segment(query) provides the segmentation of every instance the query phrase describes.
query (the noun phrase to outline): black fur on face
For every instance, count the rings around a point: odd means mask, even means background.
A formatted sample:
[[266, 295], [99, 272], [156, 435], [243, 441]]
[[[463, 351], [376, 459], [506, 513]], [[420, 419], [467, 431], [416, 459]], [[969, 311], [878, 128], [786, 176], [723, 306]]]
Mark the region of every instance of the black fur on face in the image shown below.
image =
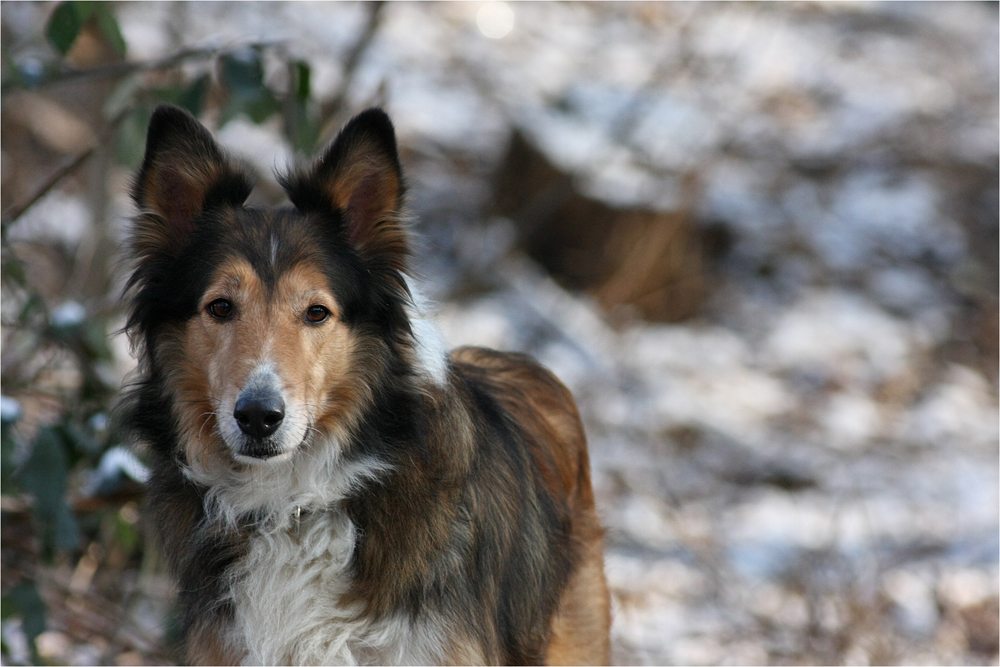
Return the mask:
[[[313, 257], [324, 270], [350, 324], [371, 328], [374, 333], [395, 337], [410, 333], [403, 305], [408, 296], [404, 276], [409, 250], [399, 213], [404, 191], [392, 124], [382, 110], [372, 109], [350, 121], [323, 157], [313, 167], [292, 171], [280, 179], [296, 209], [254, 209], [241, 206], [253, 187], [248, 168], [226, 156], [202, 125], [183, 109], [164, 105], [154, 112], [148, 133], [146, 155], [133, 187], [133, 198], [140, 210], [133, 237], [133, 253], [138, 262], [127, 287], [132, 296], [128, 330], [140, 335], [148, 349], [158, 328], [170, 322], [181, 322], [193, 316], [212, 269], [228, 256], [242, 256], [252, 264], [266, 283], [295, 263]], [[275, 263], [268, 256], [276, 245], [278, 249]]]
[[[242, 205], [254, 185], [248, 168], [221, 149], [203, 126], [186, 111], [165, 104], [156, 109], [150, 122], [145, 156], [131, 191], [139, 210], [131, 239], [134, 268], [127, 285], [129, 315], [126, 327], [149, 381], [138, 381], [125, 405], [137, 400], [146, 407], [132, 410], [133, 418], [123, 420], [141, 439], [155, 442], [176, 429], [163, 405], [151, 409], [164, 374], [164, 354], [173, 348], [184, 324], [199, 313], [199, 303], [216, 268], [235, 256], [246, 260], [269, 290], [273, 288], [277, 277], [304, 261], [321, 269], [338, 303], [340, 316], [364, 341], [385, 372], [406, 374], [401, 358], [412, 339], [406, 308], [409, 298], [404, 274], [409, 251], [405, 230], [399, 216], [404, 191], [392, 124], [382, 110], [371, 109], [348, 123], [326, 153], [311, 166], [293, 170], [280, 178], [296, 207], [253, 208]], [[388, 343], [389, 355], [379, 352]]]

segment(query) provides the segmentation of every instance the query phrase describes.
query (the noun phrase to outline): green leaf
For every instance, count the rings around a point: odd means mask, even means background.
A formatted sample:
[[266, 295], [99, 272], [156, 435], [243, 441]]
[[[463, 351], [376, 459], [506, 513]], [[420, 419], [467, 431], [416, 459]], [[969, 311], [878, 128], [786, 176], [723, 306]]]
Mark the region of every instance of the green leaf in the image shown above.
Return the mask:
[[146, 132], [151, 114], [151, 110], [143, 105], [139, 105], [136, 109], [129, 113], [119, 125], [115, 137], [115, 144], [116, 156], [120, 164], [132, 169], [138, 167], [142, 160], [144, 155]]
[[81, 329], [80, 333], [86, 346], [86, 351], [91, 361], [102, 360], [110, 360], [114, 357], [109, 344], [109, 337], [103, 322], [91, 320], [85, 323]]
[[45, 304], [39, 296], [34, 293], [30, 293], [27, 300], [26, 300], [18, 317], [20, 322], [26, 322], [39, 316], [44, 316], [47, 312]]
[[64, 502], [59, 507], [55, 516], [55, 523], [53, 527], [53, 546], [56, 551], [71, 551], [77, 548], [80, 540], [80, 532], [74, 515], [63, 498]]
[[189, 111], [194, 115], [199, 115], [203, 109], [205, 98], [209, 88], [210, 80], [210, 76], [206, 74], [197, 79], [189, 86], [183, 92], [177, 101], [178, 105], [183, 107]]
[[95, 5], [95, 16], [98, 26], [105, 38], [109, 46], [120, 56], [124, 57], [126, 53], [127, 47], [116, 18], [111, 10], [111, 3], [100, 2]]
[[220, 57], [220, 79], [230, 96], [223, 108], [220, 118], [220, 126], [224, 124], [241, 114], [245, 114], [255, 123], [262, 123], [280, 110], [281, 104], [272, 91], [267, 88], [264, 81], [264, 68], [260, 48], [244, 48]]
[[264, 87], [263, 79], [264, 75], [263, 66], [259, 49], [245, 48], [232, 53], [226, 54], [220, 58], [221, 66], [221, 78], [223, 83], [235, 96], [256, 97]]
[[72, 45], [82, 28], [83, 23], [80, 19], [79, 13], [73, 2], [62, 2], [56, 8], [49, 20], [46, 30], [46, 37], [59, 53], [65, 55]]
[[309, 64], [301, 60], [295, 61], [296, 85], [296, 96], [298, 100], [305, 101], [309, 99], [311, 92], [311, 68]]
[[14, 425], [5, 421], [0, 424], [0, 484], [3, 488], [5, 493], [9, 494], [17, 490], [14, 482], [13, 475], [16, 465], [16, 460], [17, 442], [14, 435]]
[[72, 422], [64, 424], [60, 430], [64, 444], [69, 445], [70, 452], [68, 456], [69, 463], [68, 467], [72, 467], [73, 463], [84, 457], [88, 457], [96, 461], [102, 452], [103, 448], [101, 444], [86, 428]]
[[16, 87], [28, 87], [29, 71], [33, 67], [40, 70], [39, 59], [31, 58], [15, 59], [7, 45], [0, 45], [0, 66], [2, 70], [0, 74], [0, 90], [6, 93], [9, 88]]
[[253, 96], [235, 95], [231, 96], [224, 107], [220, 116], [220, 127], [241, 114], [247, 115], [254, 123], [259, 124], [265, 121], [281, 109], [280, 103], [269, 90], [264, 89], [261, 93]]
[[158, 100], [180, 106], [186, 109], [196, 116], [200, 115], [204, 105], [205, 96], [208, 91], [210, 82], [210, 76], [205, 74], [185, 86], [176, 86], [157, 89], [154, 93]]
[[33, 581], [25, 580], [12, 588], [2, 600], [2, 616], [6, 618], [12, 616], [21, 616], [22, 628], [31, 650], [33, 664], [41, 664], [34, 641], [46, 629], [45, 606]]
[[48, 552], [55, 550], [70, 550], [76, 547], [79, 540], [79, 529], [66, 501], [66, 490], [69, 471], [69, 463], [66, 449], [67, 445], [59, 430], [54, 427], [46, 427], [39, 430], [34, 442], [31, 453], [20, 474], [22, 484], [35, 497], [33, 511], [42, 533], [43, 544]]
[[297, 98], [292, 101], [290, 108], [285, 108], [285, 130], [288, 140], [295, 149], [304, 154], [312, 153], [319, 138], [320, 127], [311, 114], [306, 101]]
[[69, 51], [82, 29], [84, 24], [91, 14], [93, 9], [91, 2], [66, 1], [59, 4], [52, 14], [46, 27], [46, 37], [61, 55], [65, 55]]
[[17, 285], [23, 287], [27, 285], [27, 278], [21, 263], [12, 253], [5, 253], [0, 271], [0, 275], [2, 275], [3, 279], [12, 281]]
[[125, 520], [120, 511], [115, 517], [115, 521], [114, 532], [116, 541], [125, 553], [130, 556], [137, 552], [141, 543], [139, 534], [135, 525]]
[[274, 95], [269, 91], [265, 89], [264, 93], [243, 106], [243, 109], [255, 124], [259, 124], [264, 122], [280, 110], [280, 103]]

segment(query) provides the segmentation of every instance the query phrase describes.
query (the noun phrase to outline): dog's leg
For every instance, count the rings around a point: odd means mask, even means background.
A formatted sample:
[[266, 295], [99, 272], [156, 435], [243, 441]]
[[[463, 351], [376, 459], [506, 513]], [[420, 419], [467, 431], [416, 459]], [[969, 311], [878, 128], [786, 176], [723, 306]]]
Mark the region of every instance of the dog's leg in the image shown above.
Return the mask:
[[562, 595], [557, 612], [552, 623], [552, 631], [544, 662], [548, 665], [565, 665], [610, 664], [609, 630], [610, 624], [609, 595], [604, 572], [603, 551], [600, 539], [595, 539], [584, 549], [582, 559], [569, 581]]

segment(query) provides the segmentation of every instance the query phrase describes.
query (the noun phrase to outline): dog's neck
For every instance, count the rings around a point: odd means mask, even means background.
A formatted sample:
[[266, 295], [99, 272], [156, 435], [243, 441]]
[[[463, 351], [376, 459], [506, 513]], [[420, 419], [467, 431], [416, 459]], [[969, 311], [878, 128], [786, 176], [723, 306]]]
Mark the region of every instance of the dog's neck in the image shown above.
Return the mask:
[[221, 465], [212, 468], [190, 465], [183, 468], [186, 477], [204, 490], [204, 505], [207, 522], [234, 529], [251, 525], [264, 532], [294, 528], [307, 513], [333, 508], [353, 490], [367, 481], [373, 480], [390, 468], [387, 464], [372, 456], [343, 457], [337, 442], [330, 439], [315, 443], [308, 450], [298, 451], [286, 460], [265, 463], [260, 466], [235, 468]]

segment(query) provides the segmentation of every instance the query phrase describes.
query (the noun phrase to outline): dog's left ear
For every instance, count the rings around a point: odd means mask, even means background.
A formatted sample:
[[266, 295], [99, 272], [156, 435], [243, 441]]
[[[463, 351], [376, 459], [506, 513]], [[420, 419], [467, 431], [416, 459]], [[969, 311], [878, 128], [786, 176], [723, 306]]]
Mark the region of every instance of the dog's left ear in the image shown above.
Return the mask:
[[365, 259], [380, 259], [401, 270], [409, 251], [405, 232], [399, 220], [403, 194], [403, 182], [393, 125], [385, 112], [377, 108], [371, 108], [354, 117], [343, 129], [321, 159], [310, 168], [294, 171], [280, 179], [292, 203], [303, 212], [335, 212], [347, 239]]
[[249, 169], [231, 158], [216, 144], [208, 130], [186, 110], [170, 105], [160, 105], [153, 113], [149, 125], [144, 160], [133, 183], [132, 196], [141, 212], [135, 227], [136, 250], [141, 255], [157, 251], [175, 251], [193, 234], [204, 211], [218, 205], [241, 206], [253, 189], [253, 180]]

